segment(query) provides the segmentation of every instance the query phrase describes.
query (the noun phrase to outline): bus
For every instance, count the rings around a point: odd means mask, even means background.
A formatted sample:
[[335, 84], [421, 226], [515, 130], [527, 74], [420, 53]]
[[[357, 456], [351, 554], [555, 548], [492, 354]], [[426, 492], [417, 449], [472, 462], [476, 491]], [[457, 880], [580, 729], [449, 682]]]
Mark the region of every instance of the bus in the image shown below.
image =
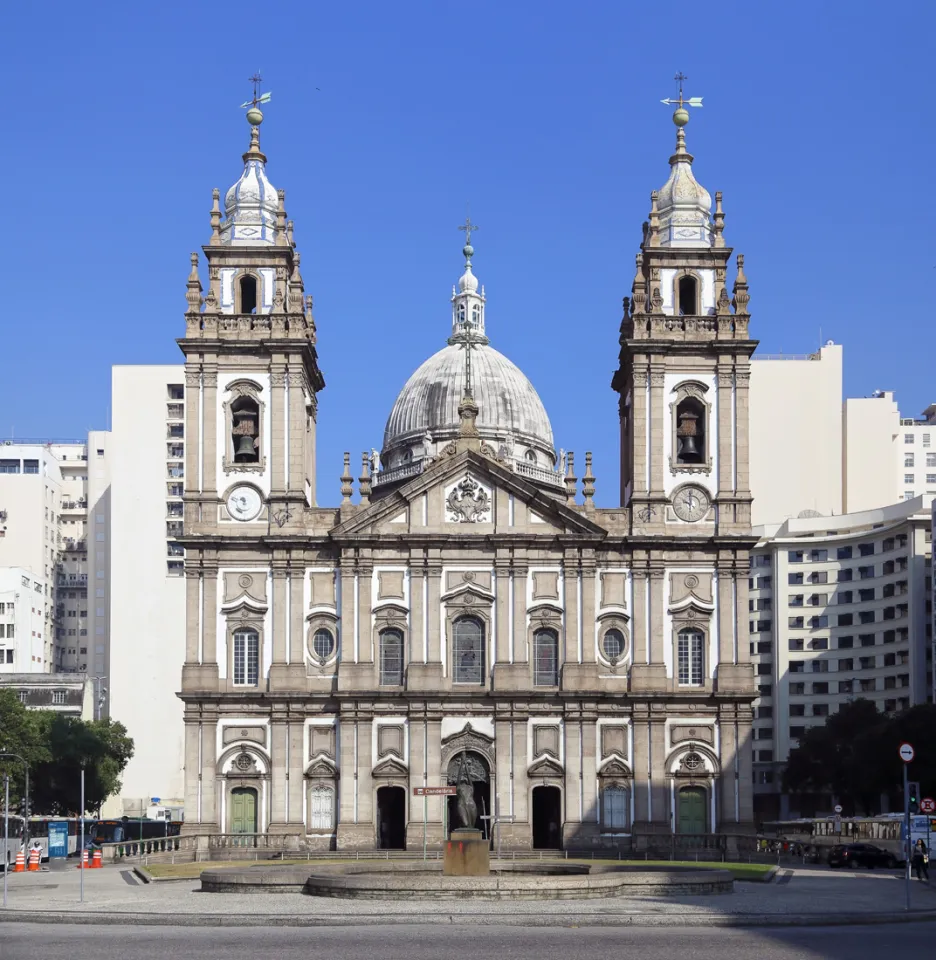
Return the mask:
[[4, 828], [4, 820], [0, 817], [0, 864], [4, 864], [4, 869], [9, 870], [16, 860], [16, 856], [23, 848], [24, 841], [25, 821], [23, 817], [16, 815], [9, 815], [7, 828], [8, 836]]
[[[28, 836], [30, 847], [34, 841], [38, 841], [42, 850], [42, 860], [48, 860], [50, 856], [50, 834], [53, 848], [52, 853], [53, 858], [74, 856], [79, 850], [81, 833], [81, 819], [76, 817], [40, 816], [31, 816], [28, 822]], [[84, 820], [84, 839], [86, 848], [91, 844], [96, 818], [86, 818]]]
[[132, 842], [174, 837], [180, 834], [182, 825], [180, 821], [170, 821], [158, 819], [124, 817], [116, 820], [101, 820], [96, 822], [94, 826], [93, 840], [95, 844]]

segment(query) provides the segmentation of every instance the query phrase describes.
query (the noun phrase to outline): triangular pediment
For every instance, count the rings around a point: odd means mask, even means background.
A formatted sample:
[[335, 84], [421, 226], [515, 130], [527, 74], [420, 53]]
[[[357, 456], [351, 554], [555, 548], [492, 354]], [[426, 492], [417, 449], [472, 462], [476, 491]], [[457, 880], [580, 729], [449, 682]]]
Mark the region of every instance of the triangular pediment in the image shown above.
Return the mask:
[[546, 755], [532, 764], [528, 769], [528, 777], [564, 777], [564, 770], [561, 764], [550, 755]]
[[464, 451], [454, 456], [437, 460], [400, 486], [366, 506], [353, 508], [354, 512], [330, 531], [334, 539], [354, 539], [364, 536], [393, 536], [439, 533], [469, 535], [514, 532], [546, 537], [561, 536], [604, 538], [608, 531], [581, 512], [566, 505], [563, 499], [551, 495], [499, 462], [474, 451]]
[[379, 762], [372, 770], [372, 777], [408, 777], [408, 767], [396, 756], [390, 755]]

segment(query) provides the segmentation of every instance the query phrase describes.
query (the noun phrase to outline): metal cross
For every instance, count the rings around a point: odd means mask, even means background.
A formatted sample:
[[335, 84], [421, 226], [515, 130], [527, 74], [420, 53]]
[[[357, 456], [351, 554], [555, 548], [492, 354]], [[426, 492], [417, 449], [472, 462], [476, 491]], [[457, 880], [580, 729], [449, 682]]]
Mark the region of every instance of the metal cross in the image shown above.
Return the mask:
[[472, 231], [476, 231], [480, 227], [470, 221], [470, 215], [466, 216], [466, 220], [464, 224], [459, 226], [458, 229], [466, 232], [466, 245], [470, 245]]
[[258, 72], [248, 80], [253, 83], [253, 98], [243, 103], [240, 108], [256, 107], [258, 104], [270, 102], [271, 97], [271, 91], [260, 95], [260, 85], [262, 78]]
[[473, 398], [471, 373], [471, 352], [477, 345], [473, 333], [476, 323], [466, 317], [464, 322], [465, 338], [463, 346], [466, 354], [465, 373], [465, 396], [469, 398]]
[[701, 108], [703, 106], [702, 102], [703, 98], [683, 98], [683, 82], [689, 78], [680, 72], [674, 78], [678, 83], [678, 99], [663, 99], [661, 102], [668, 105], [676, 104], [680, 109], [689, 106]]

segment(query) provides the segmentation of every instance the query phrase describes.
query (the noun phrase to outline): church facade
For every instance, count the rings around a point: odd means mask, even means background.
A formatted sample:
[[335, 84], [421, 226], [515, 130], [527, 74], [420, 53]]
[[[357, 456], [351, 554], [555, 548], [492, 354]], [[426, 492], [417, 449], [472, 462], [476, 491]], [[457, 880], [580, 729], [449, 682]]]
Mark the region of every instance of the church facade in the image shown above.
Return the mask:
[[472, 271], [470, 230], [447, 341], [405, 384], [388, 418], [382, 450], [361, 456], [357, 485], [346, 453], [339, 505], [319, 507], [315, 490], [317, 395], [323, 388], [313, 318], [282, 193], [271, 186], [259, 140], [260, 111], [254, 108], [243, 174], [223, 199], [215, 190], [204, 289], [193, 253], [185, 319], [186, 433], [185, 505], [186, 649], [180, 696], [184, 702], [186, 830], [201, 833], [283, 833], [310, 850], [436, 845], [453, 825], [453, 798], [416, 789], [449, 787], [468, 771], [485, 835], [504, 848], [623, 847], [649, 835], [747, 833], [752, 824], [751, 705], [755, 692], [746, 627], [750, 532], [747, 405], [750, 353], [747, 283], [739, 256], [730, 294], [722, 207], [695, 180], [684, 136], [685, 110], [676, 111], [677, 143], [666, 185], [654, 194], [620, 328], [620, 364], [612, 383], [620, 410], [621, 507], [596, 508], [591, 460], [556, 451], [547, 414], [532, 384], [487, 338], [486, 295]]

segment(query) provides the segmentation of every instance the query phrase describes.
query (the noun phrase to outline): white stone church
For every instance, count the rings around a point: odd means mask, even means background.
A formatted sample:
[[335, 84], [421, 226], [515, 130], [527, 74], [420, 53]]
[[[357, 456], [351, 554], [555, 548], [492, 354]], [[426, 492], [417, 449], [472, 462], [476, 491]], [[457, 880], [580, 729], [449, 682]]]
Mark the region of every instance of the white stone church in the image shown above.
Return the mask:
[[694, 178], [681, 108], [668, 180], [653, 198], [620, 328], [620, 362], [612, 383], [620, 413], [621, 496], [619, 508], [596, 508], [590, 460], [557, 451], [547, 413], [529, 379], [496, 349], [497, 324], [487, 325], [485, 292], [472, 271], [470, 230], [446, 342], [406, 382], [388, 416], [382, 450], [356, 459], [357, 491], [346, 454], [341, 504], [320, 505], [315, 491], [317, 395], [325, 386], [316, 346], [316, 329], [282, 192], [271, 186], [259, 140], [260, 111], [254, 107], [243, 173], [223, 198], [215, 191], [204, 289], [193, 254], [185, 322], [185, 500], [186, 654], [180, 692], [185, 711], [185, 821], [191, 833], [287, 834], [311, 850], [437, 846], [454, 824], [446, 797], [416, 798], [414, 788], [454, 784], [463, 755], [473, 782], [482, 829], [505, 849], [625, 847], [660, 834], [738, 834], [752, 830], [751, 703], [756, 694], [746, 634], [751, 500], [748, 475], [749, 299], [740, 256], [730, 290], [722, 208]]

